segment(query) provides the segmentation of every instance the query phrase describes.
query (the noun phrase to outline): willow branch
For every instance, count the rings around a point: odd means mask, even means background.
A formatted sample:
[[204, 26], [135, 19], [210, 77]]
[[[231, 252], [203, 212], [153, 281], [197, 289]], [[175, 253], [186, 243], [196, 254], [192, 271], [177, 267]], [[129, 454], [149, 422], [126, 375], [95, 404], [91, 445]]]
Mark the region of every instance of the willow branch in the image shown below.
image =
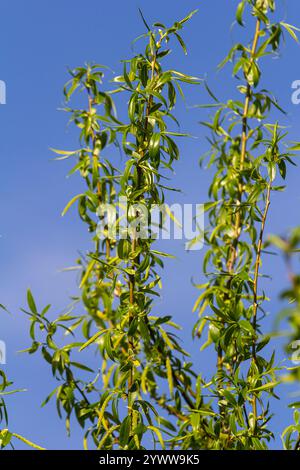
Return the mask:
[[[252, 326], [255, 334], [257, 326], [258, 297], [258, 288], [259, 274], [259, 270], [261, 263], [261, 259], [263, 244], [264, 235], [266, 222], [270, 205], [271, 182], [267, 186], [266, 200], [264, 212], [262, 217], [260, 233], [257, 246], [257, 252], [256, 256], [254, 277], [253, 286], [253, 296], [254, 294], [253, 303], [253, 309]], [[254, 395], [252, 406], [254, 421], [256, 425], [257, 417], [257, 401]], [[256, 364], [256, 340], [255, 336], [253, 340], [252, 351], [252, 363]]]

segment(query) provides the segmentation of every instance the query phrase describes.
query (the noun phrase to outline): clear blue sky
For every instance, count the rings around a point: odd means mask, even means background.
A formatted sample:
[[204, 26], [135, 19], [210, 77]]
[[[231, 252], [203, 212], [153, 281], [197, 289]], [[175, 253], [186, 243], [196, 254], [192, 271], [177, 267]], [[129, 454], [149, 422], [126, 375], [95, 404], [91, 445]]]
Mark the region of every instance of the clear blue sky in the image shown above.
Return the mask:
[[[0, 339], [5, 340], [8, 348], [8, 362], [5, 370], [17, 387], [26, 387], [28, 391], [8, 399], [11, 429], [51, 449], [74, 449], [82, 446], [80, 429], [74, 428], [71, 438], [67, 438], [63, 422], [59, 421], [53, 403], [42, 409], [39, 405], [55, 384], [45, 363], [37, 356], [20, 355], [15, 352], [28, 346], [28, 322], [19, 309], [25, 305], [26, 289], [30, 286], [40, 306], [52, 302], [54, 312], [63, 310], [76, 287], [74, 275], [58, 272], [62, 268], [73, 265], [79, 251], [88, 247], [88, 235], [73, 210], [64, 218], [60, 217], [61, 210], [69, 199], [78, 192], [78, 180], [65, 178], [68, 168], [67, 164], [51, 161], [50, 147], [72, 149], [78, 146], [73, 132], [68, 131], [66, 115], [57, 110], [62, 104], [62, 88], [67, 78], [67, 67], [74, 67], [88, 61], [106, 64], [117, 72], [121, 70], [120, 59], [131, 56], [130, 42], [145, 30], [138, 13], [138, 6], [142, 9], [149, 22], [159, 21], [169, 23], [180, 19], [193, 9], [199, 8], [199, 12], [185, 28], [184, 36], [189, 52], [187, 58], [177, 50], [172, 60], [172, 67], [207, 79], [218, 95], [228, 98], [233, 90], [230, 67], [217, 74], [216, 68], [238, 36], [238, 29], [229, 30], [235, 15], [236, 0], [211, 0], [176, 2], [172, 0], [108, 1], [91, 0], [87, 2], [76, 0], [31, 0], [25, 1], [1, 0], [0, 55], [0, 79], [7, 83], [7, 104], [0, 107], [0, 154], [1, 158], [0, 207], [0, 273], [0, 301], [12, 311], [12, 316], [1, 315]], [[208, 374], [215, 362], [214, 352], [199, 353], [199, 343], [191, 343], [190, 332], [196, 318], [191, 310], [198, 293], [191, 284], [191, 278], [201, 281], [201, 265], [204, 252], [186, 253], [182, 242], [163, 243], [163, 248], [176, 254], [177, 259], [167, 263], [162, 298], [156, 305], [157, 312], [172, 314], [178, 323], [183, 324], [185, 345], [193, 354], [196, 368]], [[178, 202], [205, 202], [210, 175], [198, 166], [199, 156], [208, 149], [204, 138], [206, 131], [197, 124], [205, 115], [202, 110], [188, 109], [180, 103], [177, 113], [183, 127], [198, 138], [181, 142], [181, 161], [177, 163], [173, 183], [184, 191], [178, 198]], [[285, 122], [289, 126], [292, 140], [300, 140], [300, 107], [291, 104], [291, 82], [300, 78], [299, 61], [300, 47], [288, 39], [280, 60], [265, 59], [264, 73], [269, 86], [288, 112]], [[268, 232], [283, 233], [289, 228], [300, 223], [299, 210], [300, 195], [299, 168], [292, 168], [287, 178], [288, 188], [284, 194], [280, 193], [273, 198]], [[280, 309], [280, 304], [277, 300], [278, 292], [286, 283], [286, 275], [281, 260], [273, 258], [265, 262], [265, 271], [274, 277], [268, 285], [268, 292], [273, 299], [268, 306], [269, 317], [267, 327]], [[283, 399], [275, 404], [276, 415], [273, 421], [277, 437], [292, 417], [286, 406], [288, 390], [283, 389]], [[300, 25], [299, 0], [279, 2], [283, 15], [289, 23]], [[203, 87], [197, 87], [187, 94], [188, 104], [207, 102], [207, 97]]]

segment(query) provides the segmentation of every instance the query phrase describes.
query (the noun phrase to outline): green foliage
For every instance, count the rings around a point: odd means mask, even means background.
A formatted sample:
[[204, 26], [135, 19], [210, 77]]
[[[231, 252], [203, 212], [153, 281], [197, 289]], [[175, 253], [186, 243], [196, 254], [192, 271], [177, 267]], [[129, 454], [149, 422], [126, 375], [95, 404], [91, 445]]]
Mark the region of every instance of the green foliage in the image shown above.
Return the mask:
[[[122, 73], [113, 79], [112, 89], [104, 91], [104, 66], [87, 64], [70, 71], [71, 78], [64, 88], [66, 110], [79, 133], [79, 150], [54, 150], [58, 160], [73, 161], [69, 174], [79, 174], [83, 189], [66, 204], [62, 216], [77, 206], [78, 214], [90, 234], [90, 249], [78, 260], [79, 292], [68, 309], [60, 315], [50, 316], [50, 305], [40, 310], [29, 290], [27, 298], [32, 344], [27, 350], [30, 355], [39, 351], [49, 365], [58, 384], [43, 403], [55, 396], [58, 415], [65, 418], [67, 432], [71, 432], [71, 419], [75, 418], [83, 430], [84, 448], [111, 449], [143, 449], [147, 440], [153, 447], [177, 449], [256, 450], [266, 449], [273, 436], [269, 423], [272, 417], [271, 404], [281, 380], [274, 353], [265, 353], [271, 337], [262, 331], [267, 296], [260, 286], [262, 260], [268, 243], [275, 243], [289, 259], [300, 243], [299, 231], [294, 231], [290, 241], [274, 237], [266, 243], [265, 234], [273, 191], [282, 191], [288, 167], [300, 146], [286, 142], [287, 132], [277, 121], [270, 121], [271, 112], [283, 112], [271, 92], [261, 87], [263, 58], [278, 54], [285, 32], [297, 41], [297, 28], [287, 23], [273, 21], [276, 8], [274, 0], [243, 0], [237, 5], [236, 22], [238, 28], [250, 25], [253, 30], [251, 43], [234, 45], [220, 67], [232, 63], [233, 76], [238, 79], [237, 96], [220, 102], [206, 84], [215, 112], [203, 125], [210, 130], [208, 167], [215, 169], [205, 209], [209, 221], [204, 233], [206, 251], [203, 261], [203, 271], [206, 278], [194, 308], [199, 317], [193, 331], [194, 337], [203, 338], [201, 350], [210, 347], [216, 355], [216, 372], [208, 381], [197, 374], [177, 335], [178, 327], [167, 312], [153, 313], [162, 282], [163, 258], [171, 256], [155, 250], [153, 235], [148, 228], [147, 237], [140, 237], [143, 206], [150, 214], [152, 206], [164, 204], [167, 191], [164, 181], [180, 156], [177, 139], [189, 135], [179, 131], [175, 109], [178, 96], [184, 97], [183, 86], [200, 84], [200, 79], [164, 67], [164, 58], [171, 53], [170, 42], [176, 42], [185, 54], [187, 50], [181, 34], [183, 27], [195, 12], [168, 27], [159, 22], [150, 27], [140, 11], [146, 32], [137, 40], [143, 44], [135, 56], [123, 61]], [[283, 295], [295, 304], [287, 312], [294, 339], [299, 339], [300, 278], [293, 275], [291, 289]], [[295, 423], [283, 433], [285, 449], [300, 448], [298, 403], [293, 403]], [[118, 213], [114, 226], [121, 238], [112, 232], [106, 212], [108, 206]], [[126, 118], [119, 119], [114, 100], [122, 110], [126, 105]], [[6, 429], [1, 434], [4, 447], [12, 436]], [[289, 370], [289, 378], [299, 379], [299, 367]], [[90, 357], [94, 352], [99, 366], [94, 371]], [[134, 223], [135, 229], [123, 225], [124, 218]], [[117, 161], [120, 153], [125, 157], [119, 169]], [[81, 107], [75, 107], [79, 92]], [[4, 390], [8, 385], [3, 375]]]
[[[16, 439], [20, 440], [25, 443], [30, 447], [39, 450], [45, 450], [37, 445], [20, 435], [13, 432], [6, 428], [8, 424], [8, 414], [7, 407], [5, 401], [5, 396], [13, 394], [24, 391], [26, 390], [15, 390], [10, 387], [14, 384], [9, 381], [4, 371], [0, 367], [0, 448], [1, 450], [8, 447], [14, 448], [14, 440]], [[5, 307], [0, 303], [0, 309], [6, 311], [7, 311]], [[4, 424], [5, 428], [1, 428]]]
[[233, 62], [233, 76], [239, 79], [238, 91], [241, 96], [221, 104], [210, 91], [217, 109], [211, 120], [203, 124], [211, 130], [209, 167], [214, 166], [215, 172], [209, 191], [210, 203], [206, 205], [209, 223], [204, 235], [207, 249], [202, 267], [208, 281], [200, 287], [201, 293], [194, 308], [200, 315], [193, 332], [195, 336], [202, 337], [207, 331], [207, 339], [203, 347], [211, 346], [216, 350], [217, 372], [205, 386], [211, 395], [211, 405], [214, 411], [209, 424], [212, 436], [211, 449], [265, 449], [273, 434], [268, 424], [272, 416], [268, 397], [276, 397], [275, 390], [278, 380], [274, 353], [269, 357], [264, 356], [264, 349], [270, 340], [262, 331], [262, 322], [265, 315], [264, 303], [267, 299], [266, 294], [260, 290], [259, 282], [262, 275], [260, 271], [264, 249], [265, 230], [272, 193], [282, 189], [275, 181], [286, 178], [287, 164], [293, 164], [294, 147], [284, 142], [286, 135], [282, 126], [268, 121], [269, 112], [274, 108], [281, 110], [270, 91], [260, 88], [262, 71], [261, 62], [266, 55], [277, 54], [283, 37], [284, 29], [293, 35], [295, 28], [271, 20], [276, 4], [272, 1], [243, 0], [238, 7], [236, 17], [238, 25], [243, 26], [246, 13], [251, 12], [255, 25], [251, 44], [235, 44], [221, 65]]
[[[185, 136], [172, 127], [178, 124], [173, 112], [178, 93], [183, 96], [182, 84], [197, 84], [200, 80], [175, 70], [164, 70], [162, 63], [164, 57], [170, 54], [169, 41], [174, 37], [186, 52], [186, 47], [179, 32], [193, 13], [169, 28], [157, 22], [152, 30], [142, 16], [147, 32], [142, 36], [146, 48], [129, 60], [123, 61], [123, 74], [114, 78], [116, 88], [109, 92], [102, 91], [103, 67], [98, 65], [88, 65], [74, 69], [64, 91], [67, 101], [71, 100], [76, 90], [84, 92], [87, 98], [87, 109], [66, 108], [80, 132], [81, 149], [74, 151], [55, 151], [60, 159], [75, 159], [75, 164], [69, 173], [79, 173], [86, 186], [85, 192], [75, 196], [65, 207], [63, 215], [76, 203], [80, 217], [87, 226], [92, 238], [92, 249], [78, 261], [81, 269], [80, 287], [81, 293], [70, 310], [52, 321], [48, 317], [48, 306], [40, 313], [29, 291], [28, 298], [32, 344], [29, 353], [40, 351], [60, 384], [45, 401], [55, 395], [59, 415], [65, 414], [68, 431], [72, 412], [85, 431], [84, 444], [87, 448], [89, 437], [95, 448], [108, 449], [114, 448], [129, 449], [143, 448], [144, 435], [152, 436], [153, 445], [175, 447], [177, 437], [174, 419], [182, 422], [186, 419], [184, 405], [197, 410], [201, 403], [192, 390], [193, 374], [190, 363], [186, 362], [187, 354], [182, 348], [174, 332], [178, 328], [169, 315], [156, 316], [152, 312], [152, 304], [161, 284], [160, 271], [163, 267], [162, 257], [170, 256], [154, 249], [151, 234], [145, 239], [138, 237], [139, 215], [134, 207], [138, 202], [150, 211], [153, 204], [163, 204], [165, 196], [165, 188], [161, 181], [180, 155], [175, 138]], [[120, 197], [127, 197], [128, 219], [137, 220], [137, 230], [123, 229], [123, 239], [111, 237], [102, 207], [107, 203], [120, 210]], [[79, 351], [96, 350], [99, 356], [100, 373], [93, 373], [77, 356]], [[128, 123], [121, 123], [117, 117], [112, 97], [116, 92], [128, 105]], [[123, 168], [117, 169], [113, 163], [113, 157], [109, 159], [104, 156], [109, 144], [118, 151], [119, 141], [126, 160]], [[72, 343], [60, 346], [64, 333], [82, 337]], [[164, 380], [167, 384], [170, 393], [161, 392]], [[116, 228], [121, 230], [121, 220], [117, 219]], [[86, 312], [74, 314], [83, 307]], [[88, 374], [79, 375], [82, 369]]]
[[[1, 427], [7, 425], [8, 421], [8, 415], [5, 400], [4, 401], [5, 395], [9, 393], [8, 389], [12, 383], [8, 381], [7, 377], [2, 369], [0, 369], [0, 376], [1, 380], [0, 387], [0, 423]], [[8, 429], [2, 429], [0, 432], [0, 444], [1, 448], [5, 448], [9, 444], [11, 440], [11, 433], [9, 433]]]
[[[286, 346], [286, 352], [290, 362], [285, 368], [281, 377], [282, 383], [298, 383], [300, 379], [299, 351], [300, 343], [300, 325], [299, 321], [300, 305], [300, 276], [295, 272], [294, 260], [298, 256], [300, 249], [300, 228], [296, 227], [285, 237], [281, 237], [273, 235], [269, 237], [268, 242], [277, 248], [283, 255], [290, 284], [289, 288], [284, 290], [281, 294], [281, 299], [289, 304], [279, 315], [276, 322], [276, 331], [283, 322], [289, 326], [289, 330], [284, 329], [281, 335], [287, 337]], [[294, 423], [288, 426], [284, 431], [282, 435], [283, 446], [287, 450], [300, 450], [300, 431], [299, 416], [300, 400], [290, 402], [289, 407], [294, 410]]]

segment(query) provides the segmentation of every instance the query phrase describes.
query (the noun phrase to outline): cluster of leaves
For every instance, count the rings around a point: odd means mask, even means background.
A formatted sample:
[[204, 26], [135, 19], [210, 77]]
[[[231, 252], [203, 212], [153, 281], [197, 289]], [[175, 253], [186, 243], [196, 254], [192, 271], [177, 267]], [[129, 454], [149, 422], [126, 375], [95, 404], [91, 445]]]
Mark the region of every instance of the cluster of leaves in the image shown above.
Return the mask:
[[[49, 306], [39, 312], [30, 291], [28, 297], [32, 344], [28, 353], [41, 352], [59, 383], [46, 400], [55, 395], [59, 415], [65, 412], [68, 430], [72, 413], [85, 430], [84, 445], [87, 449], [89, 436], [95, 447], [103, 449], [143, 449], [146, 438], [163, 448], [181, 445], [182, 437], [178, 435], [174, 422], [179, 420], [183, 435], [192, 430], [198, 417], [190, 425], [189, 414], [204, 407], [200, 394], [193, 390], [194, 374], [174, 330], [179, 328], [168, 315], [153, 315], [153, 301], [161, 284], [160, 271], [163, 267], [163, 258], [171, 256], [153, 249], [155, 240], [149, 230], [144, 237], [139, 236], [143, 221], [141, 207], [149, 214], [153, 205], [161, 205], [164, 201], [166, 188], [162, 183], [166, 171], [171, 171], [173, 162], [179, 158], [179, 150], [175, 139], [186, 135], [171, 129], [171, 123], [178, 124], [173, 112], [178, 92], [183, 97], [182, 83], [197, 84], [197, 79], [176, 70], [163, 70], [162, 61], [170, 52], [168, 44], [173, 36], [186, 53], [186, 47], [179, 33], [194, 12], [169, 28], [159, 22], [150, 28], [142, 15], [147, 32], [141, 37], [146, 43], [144, 51], [123, 63], [123, 75], [114, 79], [115, 88], [109, 92], [102, 91], [103, 69], [100, 65], [88, 65], [71, 70], [71, 80], [64, 89], [68, 103], [76, 90], [83, 92], [87, 98], [87, 106], [83, 109], [66, 108], [80, 132], [80, 149], [75, 151], [56, 151], [59, 159], [76, 159], [70, 173], [79, 173], [86, 186], [85, 192], [75, 196], [64, 209], [63, 214], [77, 201], [79, 214], [91, 234], [93, 248], [79, 260], [80, 273], [80, 296], [74, 300], [71, 310], [51, 321], [48, 314]], [[112, 236], [104, 208], [109, 205], [121, 213], [124, 197], [127, 205], [125, 216], [131, 222], [130, 229], [123, 224], [121, 215], [115, 222], [116, 231], [122, 231], [122, 238]], [[98, 351], [100, 370], [95, 373], [78, 358], [83, 350]], [[121, 123], [116, 115], [112, 94], [117, 94], [128, 103], [128, 123]], [[111, 154], [120, 147], [126, 158], [124, 168], [117, 169], [111, 158], [105, 156], [111, 144]], [[80, 340], [64, 344], [63, 333], [76, 336]], [[85, 312], [78, 314], [73, 312], [84, 308]], [[206, 434], [198, 428], [197, 436]], [[78, 378], [78, 369], [83, 370]]]
[[[7, 389], [8, 389], [11, 384], [8, 380], [5, 373], [1, 368], [0, 370], [0, 376], [1, 380], [0, 387], [0, 425], [3, 426], [3, 424], [7, 427], [8, 419], [6, 404], [4, 398], [4, 396], [8, 393], [9, 393]], [[1, 449], [5, 448], [10, 442], [11, 439], [12, 438], [7, 428], [0, 430], [0, 443]]]
[[[41, 447], [33, 443], [22, 436], [16, 433], [12, 432], [7, 428], [8, 422], [8, 414], [7, 407], [5, 401], [5, 396], [13, 394], [24, 391], [25, 390], [12, 390], [11, 387], [13, 383], [9, 381], [3, 369], [0, 368], [0, 426], [4, 426], [6, 427], [0, 430], [0, 450], [9, 447], [14, 448], [13, 441], [15, 438], [23, 442], [30, 447], [40, 450], [44, 450]], [[6, 308], [0, 303], [0, 310], [6, 310]], [[4, 351], [0, 351], [1, 355]], [[1, 356], [0, 359], [4, 359]]]
[[[11, 384], [8, 380], [4, 371], [4, 370], [0, 369], [0, 381], [1, 379], [0, 388], [0, 425], [3, 426], [3, 424], [7, 427], [8, 419], [6, 404], [4, 398], [5, 394], [7, 393], [7, 389]], [[6, 438], [8, 431], [7, 429], [3, 429], [1, 430], [0, 431], [0, 444], [1, 448], [3, 448], [7, 446], [10, 440], [9, 438]], [[5, 311], [5, 307], [1, 304], [0, 303], [0, 309]], [[0, 357], [1, 360], [3, 358], [1, 357]]]
[[[174, 331], [179, 328], [168, 314], [154, 314], [154, 300], [159, 294], [164, 259], [171, 255], [155, 250], [155, 238], [145, 222], [153, 206], [162, 206], [169, 188], [162, 183], [180, 154], [176, 139], [188, 135], [177, 131], [178, 124], [174, 111], [178, 94], [184, 97], [182, 83], [198, 84], [198, 79], [172, 69], [164, 70], [163, 61], [170, 54], [169, 41], [175, 39], [186, 54], [186, 46], [179, 32], [195, 12], [170, 27], [158, 22], [151, 29], [141, 13], [146, 33], [139, 37], [146, 45], [141, 52], [123, 63], [123, 73], [113, 79], [114, 89], [107, 91], [103, 90], [104, 68], [99, 65], [86, 65], [70, 71], [71, 77], [64, 90], [68, 113], [79, 132], [80, 148], [72, 151], [55, 150], [58, 160], [76, 160], [69, 173], [80, 175], [85, 189], [69, 201], [63, 215], [76, 203], [79, 215], [91, 235], [90, 250], [78, 260], [80, 292], [68, 310], [52, 319], [49, 304], [40, 312], [30, 291], [27, 296], [32, 346], [26, 351], [32, 354], [39, 350], [59, 384], [45, 400], [45, 404], [55, 395], [58, 414], [65, 417], [68, 433], [73, 415], [84, 431], [84, 448], [91, 444], [98, 449], [142, 449], [147, 445], [186, 449], [265, 449], [273, 436], [268, 424], [272, 416], [269, 401], [270, 397], [277, 398], [275, 391], [279, 378], [274, 353], [269, 358], [264, 349], [271, 338], [262, 332], [266, 295], [260, 286], [262, 257], [266, 252], [265, 233], [272, 193], [285, 189], [276, 179], [285, 179], [287, 169], [300, 145], [285, 143], [287, 132], [276, 122], [269, 122], [271, 113], [282, 110], [269, 90], [261, 89], [261, 62], [264, 57], [278, 53], [285, 31], [296, 40], [296, 28], [286, 23], [272, 21], [276, 8], [274, 0], [242, 0], [237, 7], [236, 22], [241, 28], [247, 20], [255, 25], [251, 44], [235, 44], [221, 66], [233, 62], [233, 74], [239, 81], [236, 98], [221, 103], [207, 87], [213, 103], [207, 106], [217, 110], [209, 121], [202, 123], [211, 130], [208, 166], [215, 168], [206, 208], [209, 224], [203, 235], [207, 248], [203, 263], [206, 282], [200, 286], [201, 293], [195, 305], [199, 318], [194, 329], [194, 337], [206, 336], [202, 348], [213, 347], [216, 353], [217, 373], [208, 381], [196, 374]], [[287, 311], [293, 330], [293, 340], [299, 339], [299, 323], [300, 279], [292, 274], [292, 289], [283, 295], [293, 300], [295, 306]], [[300, 448], [299, 413], [295, 402], [295, 423], [284, 432], [286, 449]], [[300, 242], [299, 231], [294, 231], [290, 241], [276, 238], [288, 261]], [[119, 121], [113, 99], [114, 95], [127, 106], [126, 122]], [[84, 96], [84, 107], [70, 107], [79, 93]], [[290, 370], [290, 378], [299, 379], [299, 366]], [[126, 156], [120, 169], [117, 163], [119, 152]], [[11, 436], [5, 429], [2, 441], [6, 446]], [[115, 232], [111, 230], [110, 209], [118, 216], [112, 220]], [[100, 365], [94, 370], [90, 365], [96, 362]], [[96, 351], [96, 360], [89, 359]], [[3, 376], [4, 388], [8, 385]]]
[[[269, 243], [276, 247], [283, 255], [288, 275], [290, 286], [281, 293], [281, 299], [288, 303], [287, 307], [283, 309], [277, 319], [277, 328], [283, 322], [289, 326], [289, 330], [284, 329], [284, 334], [288, 339], [286, 346], [286, 352], [291, 362], [289, 366], [285, 368], [285, 372], [282, 377], [283, 383], [298, 383], [300, 379], [299, 351], [300, 345], [300, 325], [299, 321], [300, 315], [300, 276], [296, 273], [294, 263], [294, 258], [298, 257], [300, 250], [300, 228], [296, 227], [287, 237], [281, 237], [273, 235], [268, 238]], [[288, 426], [284, 431], [282, 435], [283, 444], [286, 450], [300, 450], [300, 400], [290, 402], [289, 407], [294, 410], [294, 423]]]
[[269, 339], [261, 330], [262, 321], [265, 315], [264, 306], [266, 295], [259, 287], [261, 261], [264, 250], [264, 236], [272, 192], [283, 190], [276, 183], [278, 176], [285, 179], [287, 163], [293, 164], [292, 158], [299, 147], [289, 145], [284, 142], [286, 135], [283, 128], [277, 123], [268, 122], [270, 112], [275, 108], [282, 111], [270, 92], [260, 88], [261, 76], [261, 60], [266, 56], [277, 54], [285, 31], [295, 37], [295, 28], [283, 22], [272, 22], [272, 15], [275, 11], [275, 2], [268, 0], [243, 0], [238, 6], [236, 17], [237, 24], [243, 28], [245, 18], [254, 23], [254, 33], [250, 44], [239, 43], [233, 46], [221, 66], [233, 62], [233, 75], [240, 81], [237, 89], [240, 97], [221, 103], [208, 88], [214, 103], [208, 106], [217, 109], [211, 121], [203, 123], [212, 131], [209, 140], [211, 146], [208, 166], [215, 166], [215, 172], [209, 191], [210, 200], [206, 205], [209, 223], [204, 235], [207, 249], [202, 267], [208, 282], [200, 286], [202, 292], [194, 306], [199, 315], [194, 331], [195, 336], [203, 336], [207, 331], [207, 340], [202, 348], [212, 345], [216, 351], [217, 372], [205, 386], [209, 392], [214, 413], [209, 422], [212, 449], [265, 449], [273, 435], [268, 426], [271, 415], [268, 396], [276, 397], [274, 389], [278, 383], [274, 354], [267, 358], [263, 354]]

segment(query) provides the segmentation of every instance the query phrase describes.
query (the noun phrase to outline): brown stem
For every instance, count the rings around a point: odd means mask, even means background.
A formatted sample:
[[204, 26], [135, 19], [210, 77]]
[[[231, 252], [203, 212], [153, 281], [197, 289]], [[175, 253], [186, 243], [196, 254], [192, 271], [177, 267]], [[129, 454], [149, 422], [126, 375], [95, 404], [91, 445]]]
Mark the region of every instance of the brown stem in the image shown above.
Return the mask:
[[[241, 204], [244, 191], [243, 185], [242, 178], [240, 178], [237, 202], [236, 201], [237, 209], [234, 232], [235, 234], [235, 238], [231, 246], [231, 250], [227, 265], [228, 272], [232, 274], [236, 260], [237, 256], [237, 247], [241, 232], [241, 227], [242, 223], [241, 216]], [[248, 117], [249, 109], [252, 97], [252, 89], [250, 84], [248, 82], [247, 88], [243, 111], [242, 124], [242, 129], [241, 152], [239, 172], [241, 173], [243, 171], [247, 153], [248, 131]], [[260, 33], [260, 20], [258, 19], [256, 23], [256, 29], [253, 41], [250, 58], [250, 68], [253, 62], [256, 52], [259, 37]]]
[[[243, 111], [242, 123], [241, 151], [239, 168], [240, 180], [238, 186], [238, 194], [236, 204], [236, 214], [234, 228], [234, 238], [230, 246], [228, 259], [227, 262], [227, 270], [231, 277], [230, 277], [227, 288], [230, 289], [234, 269], [238, 254], [238, 245], [242, 229], [241, 205], [244, 192], [244, 188], [242, 174], [245, 164], [247, 153], [247, 144], [249, 136], [248, 131], [248, 119], [249, 109], [252, 98], [252, 86], [247, 82], [247, 87]], [[251, 50], [250, 55], [250, 61], [249, 70], [254, 62], [260, 34], [261, 21], [258, 18], [256, 22], [256, 27]], [[222, 389], [223, 361], [223, 353], [222, 348], [219, 344], [218, 349], [217, 366], [219, 378], [218, 383], [218, 388]], [[223, 405], [219, 405], [220, 415], [224, 417], [225, 411]]]
[[[129, 275], [129, 301], [130, 305], [129, 310], [128, 326], [129, 330], [134, 319], [134, 315], [133, 310], [135, 301], [135, 297], [134, 293], [135, 289], [135, 275]], [[128, 381], [128, 415], [130, 419], [130, 428], [132, 433], [133, 410], [132, 407], [132, 396], [131, 389], [133, 385], [134, 381], [134, 366], [131, 364]], [[134, 350], [134, 343], [131, 337], [128, 335], [128, 345], [131, 351], [131, 355]], [[131, 249], [133, 253], [136, 248], [136, 240], [135, 237], [132, 241], [132, 245]], [[132, 360], [132, 358], [129, 359]]]
[[181, 413], [176, 408], [172, 406], [167, 404], [161, 397], [153, 396], [153, 399], [156, 401], [159, 406], [166, 410], [169, 414], [174, 416], [180, 420], [181, 421], [187, 421], [188, 419], [188, 417]]
[[[266, 201], [264, 212], [262, 217], [260, 233], [257, 246], [257, 251], [255, 265], [254, 279], [253, 284], [254, 284], [253, 291], [253, 310], [252, 325], [254, 332], [256, 332], [257, 324], [258, 298], [258, 292], [259, 270], [260, 266], [263, 243], [264, 234], [266, 222], [270, 205], [271, 183], [270, 181], [267, 188]], [[253, 398], [252, 407], [255, 426], [257, 419], [257, 401], [255, 395]], [[256, 341], [255, 336], [253, 340], [252, 351], [252, 362], [256, 365]]]
[[[129, 305], [130, 303], [129, 314], [128, 327], [130, 327], [134, 318], [133, 308], [135, 303], [135, 285], [136, 283], [135, 274], [129, 274]], [[132, 430], [132, 396], [130, 391], [133, 385], [134, 381], [134, 365], [130, 369], [128, 381], [128, 411], [130, 419], [131, 425], [131, 432]], [[144, 137], [144, 142], [147, 136], [148, 123], [148, 119], [152, 104], [153, 100], [152, 96], [150, 96], [147, 103], [145, 118]], [[141, 188], [142, 180], [142, 170], [137, 161], [137, 189]], [[153, 79], [154, 75], [157, 57], [157, 53], [155, 53], [151, 66], [151, 79]], [[131, 253], [135, 252], [137, 247], [137, 239], [134, 237], [131, 244]], [[134, 352], [134, 343], [129, 337], [128, 342], [129, 348]], [[141, 159], [144, 155], [143, 149], [141, 152]], [[138, 255], [137, 264], [139, 264], [140, 259]], [[135, 269], [134, 262], [133, 264], [133, 269]]]

